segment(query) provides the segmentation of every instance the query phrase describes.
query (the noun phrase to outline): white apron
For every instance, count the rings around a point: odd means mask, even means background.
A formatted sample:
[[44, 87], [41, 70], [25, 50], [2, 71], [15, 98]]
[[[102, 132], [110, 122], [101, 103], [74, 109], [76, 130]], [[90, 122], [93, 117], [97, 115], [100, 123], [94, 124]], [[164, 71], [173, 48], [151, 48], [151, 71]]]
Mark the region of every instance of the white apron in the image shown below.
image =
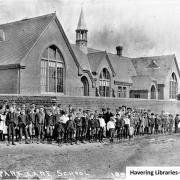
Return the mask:
[[7, 134], [7, 126], [5, 125], [6, 115], [4, 115], [0, 114], [2, 122], [1, 120], [0, 123], [0, 131], [3, 131], [3, 134]]

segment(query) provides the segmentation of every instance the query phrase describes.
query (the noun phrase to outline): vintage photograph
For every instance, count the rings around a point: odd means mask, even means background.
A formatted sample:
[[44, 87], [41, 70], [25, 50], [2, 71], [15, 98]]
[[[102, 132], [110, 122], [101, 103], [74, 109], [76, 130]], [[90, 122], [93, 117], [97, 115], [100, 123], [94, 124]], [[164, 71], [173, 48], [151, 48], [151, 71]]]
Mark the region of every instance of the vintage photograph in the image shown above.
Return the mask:
[[0, 0], [0, 179], [59, 179], [76, 180], [101, 179], [111, 180], [120, 179], [180, 179], [180, 68], [180, 2], [169, 0], [25, 0]]

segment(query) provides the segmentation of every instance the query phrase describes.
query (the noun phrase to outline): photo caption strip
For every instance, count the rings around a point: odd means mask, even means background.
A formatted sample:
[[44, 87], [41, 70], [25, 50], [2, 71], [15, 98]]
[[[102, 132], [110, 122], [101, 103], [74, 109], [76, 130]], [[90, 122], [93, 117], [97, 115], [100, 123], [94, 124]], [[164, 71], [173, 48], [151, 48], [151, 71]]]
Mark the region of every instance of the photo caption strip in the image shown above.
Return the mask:
[[156, 167], [150, 166], [152, 167], [126, 167], [126, 179], [131, 180], [137, 179], [139, 180], [143, 179], [150, 180], [148, 179], [158, 180], [163, 178], [163, 180], [165, 179], [178, 180], [180, 179], [180, 167]]

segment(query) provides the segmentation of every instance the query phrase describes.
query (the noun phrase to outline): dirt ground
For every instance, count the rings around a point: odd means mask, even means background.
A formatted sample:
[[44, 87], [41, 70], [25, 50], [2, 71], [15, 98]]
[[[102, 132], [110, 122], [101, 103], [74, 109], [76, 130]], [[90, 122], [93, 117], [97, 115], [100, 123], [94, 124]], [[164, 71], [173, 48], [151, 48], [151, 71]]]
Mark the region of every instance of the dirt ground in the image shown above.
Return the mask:
[[180, 166], [180, 133], [175, 135], [169, 135], [147, 136], [135, 138], [131, 140], [124, 140], [119, 143], [115, 141], [112, 145], [107, 141], [103, 144], [99, 143], [90, 143], [78, 145], [63, 145], [62, 147], [58, 147], [55, 143], [51, 145], [49, 144], [18, 144], [15, 146], [8, 146], [4, 143], [0, 143], [0, 177], [9, 178], [15, 177], [24, 178], [45, 178], [49, 179], [53, 178], [78, 178], [78, 179], [86, 177], [109, 177], [118, 176], [121, 172], [125, 172], [126, 166]]

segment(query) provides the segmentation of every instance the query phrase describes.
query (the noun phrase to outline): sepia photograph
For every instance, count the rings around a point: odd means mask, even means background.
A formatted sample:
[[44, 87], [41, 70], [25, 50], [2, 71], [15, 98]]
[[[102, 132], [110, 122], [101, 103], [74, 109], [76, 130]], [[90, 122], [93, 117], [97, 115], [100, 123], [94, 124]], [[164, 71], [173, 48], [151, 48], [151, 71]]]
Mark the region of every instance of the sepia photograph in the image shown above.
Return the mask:
[[180, 179], [180, 30], [180, 0], [171, 0], [0, 0], [0, 180], [8, 179], [17, 180], [21, 179], [58, 180], [62, 179], [69, 180], [118, 180], [125, 179], [129, 180]]

